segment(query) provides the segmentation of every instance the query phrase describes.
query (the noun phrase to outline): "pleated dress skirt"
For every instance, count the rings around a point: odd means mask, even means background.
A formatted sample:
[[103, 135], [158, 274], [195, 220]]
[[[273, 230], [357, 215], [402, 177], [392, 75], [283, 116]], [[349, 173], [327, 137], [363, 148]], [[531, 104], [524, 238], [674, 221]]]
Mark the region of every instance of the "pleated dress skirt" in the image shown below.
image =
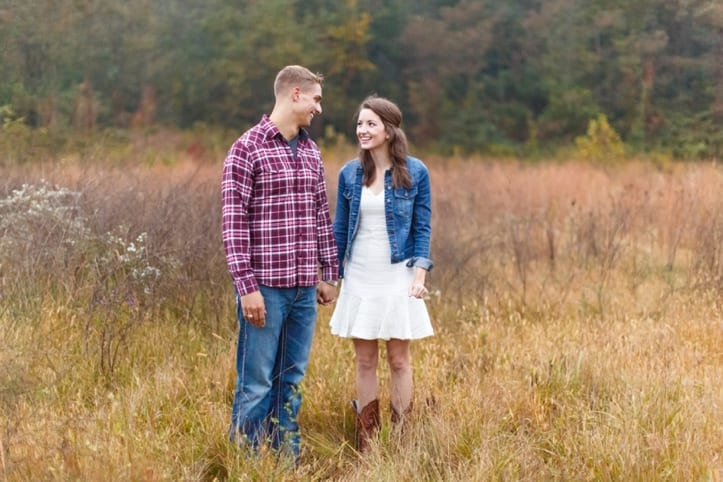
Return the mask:
[[393, 338], [406, 340], [417, 339], [432, 336], [434, 332], [424, 300], [408, 296], [408, 292], [413, 280], [415, 268], [406, 267], [406, 262], [391, 263], [391, 250], [386, 228], [384, 206], [384, 191], [377, 194], [363, 186], [361, 200], [359, 226], [352, 249], [351, 257], [346, 263], [338, 300], [330, 322], [332, 334], [347, 338], [388, 340]]

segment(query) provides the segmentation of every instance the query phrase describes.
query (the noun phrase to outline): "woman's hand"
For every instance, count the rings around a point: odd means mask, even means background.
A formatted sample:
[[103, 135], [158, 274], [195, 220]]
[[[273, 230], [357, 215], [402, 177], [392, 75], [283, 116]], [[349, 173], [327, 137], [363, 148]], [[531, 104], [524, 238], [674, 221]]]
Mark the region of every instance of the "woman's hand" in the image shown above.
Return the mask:
[[410, 287], [408, 292], [409, 296], [421, 299], [428, 295], [428, 289], [424, 285], [427, 271], [422, 268], [416, 267], [414, 279]]

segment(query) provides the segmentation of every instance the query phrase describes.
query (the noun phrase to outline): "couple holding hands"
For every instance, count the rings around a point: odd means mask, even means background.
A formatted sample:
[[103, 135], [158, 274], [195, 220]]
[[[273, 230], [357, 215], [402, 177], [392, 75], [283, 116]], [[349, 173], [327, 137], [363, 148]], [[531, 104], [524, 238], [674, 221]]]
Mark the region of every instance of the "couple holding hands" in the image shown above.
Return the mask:
[[430, 270], [431, 200], [429, 172], [422, 161], [408, 155], [407, 139], [401, 127], [402, 113], [392, 101], [376, 96], [366, 97], [356, 113], [356, 132], [360, 150], [357, 158], [345, 164], [339, 174], [335, 218], [331, 221], [320, 151], [305, 129], [321, 111], [323, 77], [294, 64], [279, 71], [274, 84], [275, 108], [233, 143], [224, 162], [222, 186], [223, 239], [228, 267], [236, 290], [239, 327], [236, 367], [237, 374], [229, 436], [232, 442], [257, 447], [266, 444], [298, 460], [300, 445], [298, 414], [301, 403], [300, 385], [306, 370], [315, 327], [317, 304], [336, 303], [330, 323], [332, 334], [353, 340], [356, 362], [356, 398], [352, 403], [356, 413], [357, 449], [364, 453], [380, 426], [379, 388], [377, 378], [378, 340], [386, 341], [391, 380], [391, 421], [399, 427], [412, 409], [412, 373], [409, 341], [433, 335], [433, 330], [424, 301], [426, 273]]

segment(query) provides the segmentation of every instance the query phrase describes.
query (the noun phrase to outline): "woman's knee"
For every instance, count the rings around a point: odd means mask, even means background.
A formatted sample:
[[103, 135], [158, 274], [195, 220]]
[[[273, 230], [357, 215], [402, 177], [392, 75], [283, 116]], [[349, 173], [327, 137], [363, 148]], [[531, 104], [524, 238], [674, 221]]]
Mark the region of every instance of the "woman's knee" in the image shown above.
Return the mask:
[[403, 372], [410, 369], [410, 358], [409, 341], [393, 340], [388, 343], [387, 350], [388, 363], [391, 370], [395, 372]]
[[377, 356], [373, 356], [367, 353], [356, 353], [356, 364], [358, 369], [364, 371], [375, 371], [377, 367]]
[[401, 373], [410, 370], [411, 365], [408, 357], [400, 356], [393, 357], [389, 357], [388, 361], [390, 370], [396, 373]]
[[378, 350], [376, 341], [363, 340], [355, 340], [355, 350], [356, 364], [358, 369], [363, 371], [376, 370], [378, 361]]

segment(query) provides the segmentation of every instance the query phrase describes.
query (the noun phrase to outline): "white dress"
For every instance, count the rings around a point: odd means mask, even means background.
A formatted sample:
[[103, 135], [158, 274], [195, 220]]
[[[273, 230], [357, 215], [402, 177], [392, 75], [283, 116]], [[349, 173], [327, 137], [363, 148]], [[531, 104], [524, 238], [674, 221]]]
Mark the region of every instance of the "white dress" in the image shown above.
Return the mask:
[[407, 267], [405, 262], [391, 264], [391, 250], [385, 222], [384, 191], [374, 194], [368, 187], [362, 187], [359, 226], [354, 242], [351, 257], [346, 263], [338, 301], [330, 321], [331, 333], [341, 337], [365, 339], [418, 339], [433, 335], [433, 330], [424, 300], [408, 296], [408, 292], [414, 277], [414, 268]]

